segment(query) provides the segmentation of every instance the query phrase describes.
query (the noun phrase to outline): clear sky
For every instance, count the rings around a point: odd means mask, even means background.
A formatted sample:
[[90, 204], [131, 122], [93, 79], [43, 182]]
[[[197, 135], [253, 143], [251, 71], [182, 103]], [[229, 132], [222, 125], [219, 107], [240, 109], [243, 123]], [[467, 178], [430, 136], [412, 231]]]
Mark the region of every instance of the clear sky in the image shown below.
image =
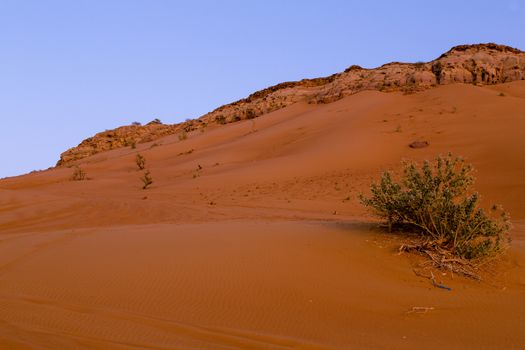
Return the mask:
[[0, 0], [0, 156], [0, 177], [10, 176], [53, 166], [62, 152], [97, 132], [138, 121], [144, 123], [156, 118], [172, 123], [199, 116], [221, 105], [246, 96], [252, 92], [280, 82], [327, 75], [341, 71], [353, 64], [371, 68], [391, 61], [429, 61], [457, 44], [495, 42], [525, 49], [525, 0], [478, 1], [380, 1], [294, 0], [224, 1], [174, 0]]

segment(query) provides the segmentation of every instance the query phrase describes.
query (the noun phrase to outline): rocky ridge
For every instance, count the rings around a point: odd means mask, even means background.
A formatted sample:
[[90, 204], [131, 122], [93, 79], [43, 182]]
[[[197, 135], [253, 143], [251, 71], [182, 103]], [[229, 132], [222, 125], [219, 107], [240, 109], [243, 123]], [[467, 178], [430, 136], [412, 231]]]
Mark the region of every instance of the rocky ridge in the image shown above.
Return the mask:
[[258, 91], [243, 99], [220, 107], [196, 119], [173, 125], [163, 124], [157, 120], [144, 125], [132, 125], [102, 132], [81, 142], [77, 147], [72, 148], [61, 154], [57, 166], [70, 165], [81, 159], [104, 151], [152, 141], [164, 136], [205, 128], [213, 124], [224, 124], [257, 117], [301, 101], [314, 104], [329, 103], [365, 90], [377, 90], [387, 92], [398, 91], [412, 93], [445, 84], [462, 83], [481, 85], [504, 83], [519, 80], [525, 80], [525, 52], [508, 46], [489, 43], [487, 44], [463, 45], [454, 47], [436, 59], [429, 62], [406, 63], [394, 62], [372, 69], [367, 69], [354, 65], [342, 72], [326, 77], [283, 83]]

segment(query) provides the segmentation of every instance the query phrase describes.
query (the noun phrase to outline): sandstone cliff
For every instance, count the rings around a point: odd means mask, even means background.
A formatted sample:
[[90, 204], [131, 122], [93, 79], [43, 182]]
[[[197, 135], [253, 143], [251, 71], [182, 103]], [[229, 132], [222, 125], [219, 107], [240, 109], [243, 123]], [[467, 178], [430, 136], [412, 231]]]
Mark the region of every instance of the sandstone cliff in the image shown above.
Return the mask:
[[407, 63], [393, 62], [374, 69], [366, 69], [354, 65], [342, 72], [324, 78], [306, 79], [295, 82], [285, 82], [254, 93], [246, 98], [223, 106], [197, 119], [174, 125], [167, 125], [155, 122], [142, 126], [137, 125], [125, 126], [109, 131], [102, 132], [63, 153], [57, 165], [67, 165], [86, 157], [100, 152], [144, 142], [148, 142], [170, 134], [204, 128], [211, 124], [224, 124], [246, 119], [251, 119], [301, 101], [312, 103], [329, 103], [364, 90], [416, 92], [439, 85], [457, 83], [480, 84], [496, 84], [525, 79], [525, 52], [511, 47], [490, 43], [482, 44], [456, 46], [436, 59], [429, 62]]

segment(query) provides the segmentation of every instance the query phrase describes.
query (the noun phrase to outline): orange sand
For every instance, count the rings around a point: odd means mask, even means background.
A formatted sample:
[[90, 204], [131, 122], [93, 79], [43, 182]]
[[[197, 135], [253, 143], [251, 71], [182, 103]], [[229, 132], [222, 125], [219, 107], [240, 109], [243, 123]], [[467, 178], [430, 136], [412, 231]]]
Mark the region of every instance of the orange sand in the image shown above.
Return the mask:
[[[0, 180], [0, 349], [63, 349], [72, 348], [125, 349], [459, 349], [525, 349], [525, 81], [487, 87], [451, 84], [416, 94], [363, 92], [326, 105], [297, 104], [250, 121], [208, 128], [180, 142], [175, 134], [150, 144], [98, 154], [81, 163], [90, 181], [69, 181], [73, 168], [61, 168]], [[438, 277], [454, 291], [450, 292], [434, 288], [427, 279], [416, 276], [412, 270], [416, 258], [397, 254], [398, 239], [380, 232], [373, 218], [358, 204], [357, 196], [385, 169], [399, 169], [401, 159], [427, 159], [448, 151], [465, 156], [478, 169], [476, 186], [486, 203], [499, 202], [512, 214], [514, 241], [508, 255], [489, 270], [481, 283], [448, 274]], [[137, 152], [145, 156], [155, 184], [143, 192], [134, 159]], [[415, 140], [428, 140], [431, 147], [413, 150], [406, 145]], [[426, 313], [410, 313], [413, 307], [433, 307]]]

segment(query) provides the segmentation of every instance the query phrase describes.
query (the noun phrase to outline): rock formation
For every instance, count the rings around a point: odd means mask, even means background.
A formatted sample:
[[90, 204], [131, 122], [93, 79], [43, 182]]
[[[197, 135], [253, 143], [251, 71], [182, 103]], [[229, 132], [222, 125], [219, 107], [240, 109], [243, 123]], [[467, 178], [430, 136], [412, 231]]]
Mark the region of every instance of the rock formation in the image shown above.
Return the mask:
[[203, 128], [211, 124], [224, 124], [257, 117], [301, 101], [315, 104], [329, 103], [364, 90], [377, 90], [386, 92], [399, 91], [411, 93], [427, 89], [439, 85], [458, 83], [464, 83], [481, 85], [486, 84], [496, 84], [525, 79], [525, 52], [511, 47], [489, 43], [490, 44], [458, 45], [431, 62], [406, 63], [394, 62], [372, 69], [367, 69], [354, 65], [342, 72], [324, 78], [306, 79], [295, 82], [285, 82], [254, 93], [246, 98], [220, 107], [202, 117], [179, 124], [169, 125], [153, 122], [143, 126], [134, 125], [121, 127], [113, 130], [100, 133], [63, 153], [57, 165], [69, 165], [82, 158], [104, 151], [127, 146], [136, 143], [148, 142], [170, 134]]

